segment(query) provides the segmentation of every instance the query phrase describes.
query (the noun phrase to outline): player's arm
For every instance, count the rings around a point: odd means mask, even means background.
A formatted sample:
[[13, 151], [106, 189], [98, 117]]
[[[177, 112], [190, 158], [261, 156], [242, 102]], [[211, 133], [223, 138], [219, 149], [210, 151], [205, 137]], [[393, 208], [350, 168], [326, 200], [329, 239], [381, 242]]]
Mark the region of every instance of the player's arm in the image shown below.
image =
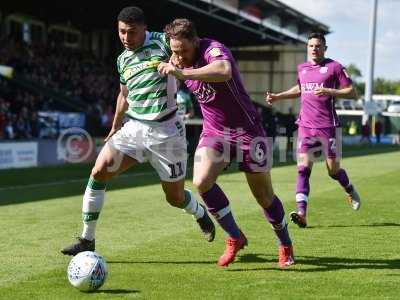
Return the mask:
[[161, 63], [158, 67], [159, 73], [166, 75], [171, 75], [175, 76], [178, 80], [197, 80], [207, 82], [224, 82], [230, 80], [232, 76], [232, 72], [231, 63], [227, 60], [216, 60], [203, 67], [194, 69], [181, 69], [171, 63]]
[[338, 83], [338, 89], [332, 88], [319, 88], [314, 91], [315, 95], [320, 96], [331, 96], [335, 98], [350, 98], [357, 99], [357, 94], [350, 78], [345, 68], [340, 64], [336, 64], [334, 71], [335, 78]]
[[267, 104], [272, 105], [272, 103], [280, 100], [287, 99], [293, 99], [297, 98], [301, 95], [301, 91], [299, 85], [296, 85], [291, 88], [287, 90], [280, 93], [272, 93], [268, 91], [267, 90], [265, 99], [267, 103]]
[[120, 84], [120, 91], [118, 95], [117, 100], [116, 109], [112, 126], [110, 131], [108, 135], [105, 139], [106, 143], [111, 137], [113, 135], [122, 127], [123, 121], [125, 114], [125, 113], [128, 108], [128, 104], [127, 100], [128, 92], [126, 85]]
[[318, 96], [324, 96], [328, 95], [337, 98], [357, 99], [357, 94], [352, 84], [348, 86], [343, 88], [338, 89], [328, 88], [319, 88], [314, 91], [314, 94]]

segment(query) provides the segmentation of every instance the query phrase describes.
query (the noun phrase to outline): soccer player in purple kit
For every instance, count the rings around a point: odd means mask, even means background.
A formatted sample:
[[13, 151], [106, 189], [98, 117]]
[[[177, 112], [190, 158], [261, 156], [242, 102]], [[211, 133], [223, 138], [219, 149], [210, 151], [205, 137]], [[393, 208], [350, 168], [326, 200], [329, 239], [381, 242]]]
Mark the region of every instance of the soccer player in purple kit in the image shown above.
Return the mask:
[[313, 158], [317, 151], [322, 150], [326, 160], [326, 164], [329, 176], [340, 183], [348, 195], [348, 201], [353, 210], [358, 210], [360, 206], [360, 198], [354, 186], [349, 180], [347, 173], [340, 165], [340, 149], [337, 149], [337, 141], [341, 139], [341, 133], [339, 129], [339, 121], [335, 109], [335, 98], [355, 98], [356, 94], [350, 78], [341, 64], [324, 56], [327, 49], [325, 37], [320, 33], [311, 33], [308, 38], [307, 47], [308, 61], [298, 66], [298, 84], [286, 91], [279, 93], [266, 92], [266, 100], [269, 104], [282, 99], [301, 98], [301, 108], [297, 122], [299, 126], [298, 133], [297, 161], [298, 171], [296, 191], [296, 198], [297, 212], [290, 212], [291, 220], [302, 228], [307, 226], [306, 220], [308, 199], [310, 188], [309, 180], [313, 164]]
[[181, 80], [196, 97], [200, 105], [203, 116], [203, 129], [195, 156], [193, 181], [208, 209], [227, 234], [225, 251], [218, 261], [219, 266], [225, 267], [234, 261], [237, 252], [247, 244], [247, 238], [236, 223], [230, 208], [228, 198], [215, 181], [234, 156], [239, 163], [240, 170], [244, 172], [249, 186], [254, 196], [261, 207], [265, 217], [271, 224], [279, 242], [279, 266], [283, 268], [294, 264], [292, 242], [289, 236], [287, 224], [284, 218], [284, 209], [282, 203], [273, 191], [270, 174], [267, 168], [266, 151], [266, 137], [261, 125], [259, 117], [244, 87], [236, 64], [231, 53], [224, 45], [217, 41], [205, 38], [198, 38], [194, 24], [188, 19], [176, 19], [165, 27], [164, 31], [169, 39], [173, 54], [170, 63], [161, 63], [158, 67], [160, 73], [172, 75]]

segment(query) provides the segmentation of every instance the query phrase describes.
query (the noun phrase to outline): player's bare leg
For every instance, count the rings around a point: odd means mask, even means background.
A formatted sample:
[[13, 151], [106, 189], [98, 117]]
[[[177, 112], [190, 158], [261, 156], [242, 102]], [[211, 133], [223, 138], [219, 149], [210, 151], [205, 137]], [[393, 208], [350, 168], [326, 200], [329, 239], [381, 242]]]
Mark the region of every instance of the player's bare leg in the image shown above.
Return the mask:
[[234, 261], [235, 258], [238, 251], [248, 244], [245, 236], [238, 227], [235, 221], [229, 205], [229, 200], [221, 189], [216, 183], [218, 176], [221, 172], [228, 164], [219, 152], [209, 147], [202, 147], [196, 151], [195, 157], [194, 168], [193, 183], [198, 190], [209, 211], [215, 218], [222, 228], [228, 235], [226, 239], [226, 248], [224, 254], [218, 259], [218, 265], [225, 267]]
[[95, 251], [95, 232], [97, 220], [103, 206], [105, 195], [106, 182], [116, 175], [121, 173], [131, 167], [138, 163], [136, 160], [106, 144], [97, 157], [95, 165], [92, 169], [91, 174], [85, 192], [83, 199], [82, 213], [83, 219], [83, 229], [81, 237], [79, 237], [77, 242], [62, 249], [61, 252], [66, 255], [75, 255], [80, 252], [85, 251]]
[[353, 210], [358, 210], [361, 204], [361, 200], [359, 195], [354, 186], [349, 180], [348, 176], [345, 170], [340, 167], [340, 161], [336, 158], [326, 158], [326, 164], [329, 176], [340, 183], [340, 184], [347, 193], [347, 199], [349, 204]]
[[190, 190], [184, 189], [184, 179], [174, 182], [161, 181], [162, 187], [166, 197], [167, 202], [172, 206], [183, 209], [186, 212], [194, 217], [201, 229], [205, 238], [208, 242], [212, 242], [215, 237], [215, 227], [205, 208], [202, 204], [199, 204]]
[[256, 199], [258, 203], [262, 208], [265, 217], [271, 225], [277, 237], [279, 244], [279, 267], [286, 267], [294, 264], [293, 251], [292, 242], [290, 238], [286, 222], [284, 218], [284, 209], [281, 201], [274, 193], [272, 185], [270, 173], [268, 172], [250, 173], [246, 172], [246, 178], [253, 195]]

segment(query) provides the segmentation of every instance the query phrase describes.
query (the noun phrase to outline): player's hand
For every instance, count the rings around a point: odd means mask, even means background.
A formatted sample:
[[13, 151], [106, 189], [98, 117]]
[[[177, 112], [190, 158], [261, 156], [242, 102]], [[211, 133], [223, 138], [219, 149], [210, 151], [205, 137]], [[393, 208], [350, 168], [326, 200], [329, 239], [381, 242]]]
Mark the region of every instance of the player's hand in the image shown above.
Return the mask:
[[267, 104], [271, 106], [273, 103], [273, 102], [277, 100], [277, 98], [276, 94], [272, 93], [268, 91], [266, 93], [265, 99], [267, 103]]
[[317, 96], [331, 96], [332, 94], [332, 89], [326, 88], [318, 88], [314, 90], [314, 94]]
[[183, 66], [180, 61], [178, 57], [178, 56], [173, 53], [171, 56], [171, 57], [169, 61], [169, 63], [170, 63], [177, 67], [181, 69], [183, 69]]
[[158, 72], [163, 75], [171, 75], [175, 77], [180, 80], [184, 80], [185, 79], [181, 69], [175, 66], [171, 63], [167, 63], [163, 62], [158, 65]]
[[113, 127], [112, 127], [108, 135], [104, 140], [104, 142], [107, 142], [119, 129], [123, 126], [120, 126], [115, 128]]

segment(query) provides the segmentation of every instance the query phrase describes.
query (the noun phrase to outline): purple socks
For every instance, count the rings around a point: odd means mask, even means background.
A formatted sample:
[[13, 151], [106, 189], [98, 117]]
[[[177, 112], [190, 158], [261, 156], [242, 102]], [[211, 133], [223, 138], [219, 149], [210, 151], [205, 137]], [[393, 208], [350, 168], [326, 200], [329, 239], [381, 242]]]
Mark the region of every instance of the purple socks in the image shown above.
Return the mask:
[[267, 219], [272, 225], [278, 239], [280, 245], [288, 246], [293, 244], [289, 236], [287, 225], [284, 219], [284, 209], [282, 203], [278, 197], [274, 195], [271, 205], [267, 208], [263, 210], [264, 214]]
[[297, 183], [296, 190], [296, 194], [300, 194], [298, 193], [304, 194], [308, 196], [310, 191], [310, 187], [309, 180], [311, 173], [311, 169], [307, 167], [303, 166], [299, 166], [298, 169]]
[[339, 169], [335, 175], [331, 176], [334, 180], [337, 180], [340, 184], [346, 191], [348, 193], [352, 192], [353, 188], [350, 182], [346, 172], [344, 169]]
[[309, 180], [311, 173], [311, 169], [305, 166], [299, 166], [298, 169], [297, 183], [296, 190], [296, 201], [297, 211], [301, 214], [305, 216], [306, 214], [307, 209], [308, 197], [310, 191], [310, 187]]
[[209, 211], [215, 218], [225, 232], [231, 237], [235, 238], [239, 238], [241, 233], [239, 227], [238, 227], [230, 210], [229, 201], [224, 193], [216, 183], [211, 189], [204, 193], [200, 194], [204, 202], [207, 206]]
[[[240, 237], [241, 232], [234, 219], [229, 206], [229, 201], [224, 193], [216, 183], [211, 189], [204, 193], [200, 194], [209, 211], [215, 218], [225, 232], [231, 237], [236, 239]], [[277, 196], [274, 196], [271, 204], [268, 208], [263, 210], [265, 217], [272, 225], [280, 244], [288, 247], [292, 242], [289, 236], [287, 225], [284, 219], [284, 209], [282, 203]]]

